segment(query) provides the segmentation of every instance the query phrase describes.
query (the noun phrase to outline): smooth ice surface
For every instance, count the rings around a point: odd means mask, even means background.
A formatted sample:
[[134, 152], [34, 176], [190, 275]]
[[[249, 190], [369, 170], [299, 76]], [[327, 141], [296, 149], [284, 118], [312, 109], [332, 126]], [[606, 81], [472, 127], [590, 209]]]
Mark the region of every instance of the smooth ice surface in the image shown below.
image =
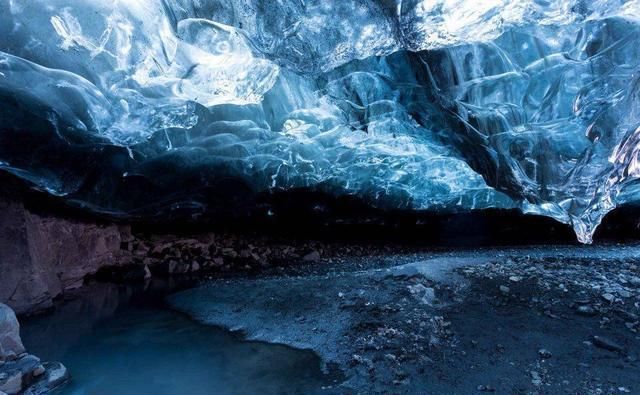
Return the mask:
[[[640, 1], [606, 0], [523, 1], [407, 0], [0, 0], [0, 166], [54, 194], [65, 196], [100, 211], [128, 214], [178, 201], [198, 208], [207, 204], [194, 192], [228, 178], [240, 179], [254, 191], [310, 187], [341, 194], [356, 194], [374, 206], [423, 210], [463, 210], [516, 207], [525, 212], [546, 215], [573, 226], [580, 241], [589, 242], [602, 217], [619, 204], [638, 202], [640, 118]], [[132, 180], [148, 185], [147, 193], [130, 193]]]

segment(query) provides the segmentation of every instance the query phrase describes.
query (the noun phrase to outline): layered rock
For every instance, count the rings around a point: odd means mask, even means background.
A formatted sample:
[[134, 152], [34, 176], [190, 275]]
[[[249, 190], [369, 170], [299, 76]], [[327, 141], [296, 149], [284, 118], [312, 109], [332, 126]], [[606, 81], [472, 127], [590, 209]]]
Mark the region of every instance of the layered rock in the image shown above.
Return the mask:
[[119, 263], [120, 244], [127, 234], [127, 229], [112, 225], [104, 226], [38, 215], [26, 210], [22, 204], [8, 201], [0, 201], [0, 277], [2, 285], [0, 289], [0, 302], [8, 304], [19, 314], [33, 312], [51, 306], [54, 298], [60, 295], [66, 290], [81, 286], [85, 277], [102, 267]]
[[52, 363], [42, 363], [39, 358], [27, 353], [21, 341], [19, 323], [13, 310], [8, 305], [0, 304], [0, 394], [7, 394], [11, 395], [20, 393], [30, 395], [44, 394], [56, 388], [68, 380], [69, 375], [64, 365], [56, 362]]

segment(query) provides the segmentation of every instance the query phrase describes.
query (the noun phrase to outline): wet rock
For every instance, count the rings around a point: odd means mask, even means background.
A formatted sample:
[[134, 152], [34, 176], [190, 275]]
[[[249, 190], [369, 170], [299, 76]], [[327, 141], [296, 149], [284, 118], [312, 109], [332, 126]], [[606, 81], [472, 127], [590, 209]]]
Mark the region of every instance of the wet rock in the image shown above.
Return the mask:
[[46, 368], [47, 372], [46, 379], [47, 387], [52, 389], [58, 387], [68, 380], [70, 376], [65, 366], [58, 362], [51, 362], [46, 364]]
[[503, 294], [509, 294], [510, 290], [510, 288], [508, 286], [502, 285], [499, 288], [500, 292]]

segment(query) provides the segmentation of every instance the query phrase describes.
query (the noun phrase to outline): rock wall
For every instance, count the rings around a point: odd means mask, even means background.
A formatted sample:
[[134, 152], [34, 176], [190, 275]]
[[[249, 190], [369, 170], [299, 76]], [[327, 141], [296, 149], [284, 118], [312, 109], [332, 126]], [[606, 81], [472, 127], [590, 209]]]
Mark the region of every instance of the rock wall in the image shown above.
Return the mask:
[[11, 307], [19, 314], [28, 314], [51, 306], [53, 299], [67, 290], [81, 286], [85, 277], [98, 271], [101, 267], [121, 264], [125, 260], [119, 245], [131, 235], [128, 227], [113, 225], [104, 226], [93, 223], [84, 223], [53, 217], [46, 217], [29, 212], [21, 203], [0, 200], [0, 303], [5, 303]]

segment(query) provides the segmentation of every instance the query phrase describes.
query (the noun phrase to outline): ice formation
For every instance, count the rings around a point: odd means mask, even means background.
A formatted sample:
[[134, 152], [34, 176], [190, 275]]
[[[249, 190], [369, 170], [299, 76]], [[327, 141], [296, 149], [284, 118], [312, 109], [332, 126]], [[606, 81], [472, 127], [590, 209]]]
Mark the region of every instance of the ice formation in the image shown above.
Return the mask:
[[[580, 241], [589, 242], [602, 217], [619, 204], [638, 201], [640, 134], [640, 0], [8, 0], [0, 0], [0, 167], [46, 190], [104, 212], [133, 213], [178, 202], [205, 205], [194, 192], [229, 177], [240, 179], [254, 191], [305, 187], [358, 196], [375, 206], [421, 210], [468, 210], [488, 208], [519, 208], [524, 212], [546, 215], [573, 226]], [[132, 178], [149, 186], [145, 191], [129, 192]]]

